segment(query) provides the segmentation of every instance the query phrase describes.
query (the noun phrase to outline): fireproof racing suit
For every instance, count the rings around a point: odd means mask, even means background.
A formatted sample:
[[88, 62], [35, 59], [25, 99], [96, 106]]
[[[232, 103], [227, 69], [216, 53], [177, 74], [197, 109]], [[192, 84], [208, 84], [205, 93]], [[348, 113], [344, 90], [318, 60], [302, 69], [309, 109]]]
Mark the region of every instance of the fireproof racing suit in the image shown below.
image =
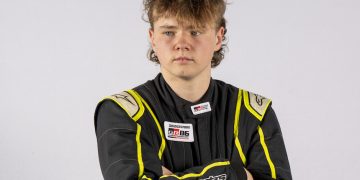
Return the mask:
[[[198, 102], [193, 103], [178, 97], [160, 74], [156, 78], [137, 87], [105, 98], [99, 102], [95, 112], [95, 126], [97, 138], [100, 165], [105, 180], [156, 179], [162, 179], [166, 180], [175, 179], [230, 180], [242, 180], [247, 178], [244, 167], [252, 174], [255, 180], [270, 179], [292, 179], [288, 160], [279, 124], [271, 105], [271, 100], [258, 95], [235, 87], [218, 80], [211, 79], [208, 90]], [[162, 165], [175, 174], [172, 175], [162, 175]]]

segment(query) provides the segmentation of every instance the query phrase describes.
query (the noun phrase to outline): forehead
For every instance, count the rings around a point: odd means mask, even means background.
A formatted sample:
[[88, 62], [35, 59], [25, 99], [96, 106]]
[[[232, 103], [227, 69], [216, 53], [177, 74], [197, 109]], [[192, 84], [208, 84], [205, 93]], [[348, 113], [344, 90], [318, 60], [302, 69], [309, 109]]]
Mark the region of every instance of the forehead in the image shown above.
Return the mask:
[[201, 24], [199, 23], [195, 24], [185, 20], [179, 20], [174, 17], [159, 17], [154, 23], [154, 28], [156, 28], [165, 29], [163, 28], [170, 29], [180, 28], [189, 29], [203, 29], [201, 30], [211, 29], [213, 26], [214, 28], [214, 23]]

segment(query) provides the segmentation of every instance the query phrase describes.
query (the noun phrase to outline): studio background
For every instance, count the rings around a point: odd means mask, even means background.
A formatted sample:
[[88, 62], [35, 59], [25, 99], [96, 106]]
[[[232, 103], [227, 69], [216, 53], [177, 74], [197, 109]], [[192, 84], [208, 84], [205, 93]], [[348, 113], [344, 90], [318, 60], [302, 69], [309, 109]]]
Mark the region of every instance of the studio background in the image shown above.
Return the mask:
[[[125, 1], [67, 0], [58, 1], [50, 0], [0, 0], [0, 179], [13, 180], [75, 180], [79, 179], [96, 180], [102, 179], [97, 153], [96, 138], [93, 123], [93, 114], [97, 103], [102, 97], [131, 88], [155, 77], [160, 67], [155, 65], [146, 59], [146, 53], [149, 46], [147, 35], [148, 24], [141, 20], [142, 12], [142, 0]], [[360, 142], [358, 138], [360, 89], [359, 71], [360, 49], [360, 1], [352, 0], [306, 0], [296, 1], [274, 0], [241, 1], [232, 0], [225, 15], [228, 21], [228, 50], [225, 60], [213, 72], [212, 77], [271, 98], [282, 129], [294, 180], [318, 180], [357, 179], [360, 167]]]

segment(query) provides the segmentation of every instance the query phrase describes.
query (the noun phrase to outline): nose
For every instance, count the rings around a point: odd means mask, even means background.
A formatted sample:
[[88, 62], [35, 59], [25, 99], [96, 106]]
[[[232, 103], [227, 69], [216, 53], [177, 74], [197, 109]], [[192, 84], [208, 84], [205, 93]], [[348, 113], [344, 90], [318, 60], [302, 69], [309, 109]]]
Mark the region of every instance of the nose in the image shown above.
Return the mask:
[[185, 51], [183, 50], [188, 51], [190, 50], [190, 46], [189, 41], [184, 33], [179, 33], [179, 34], [176, 41], [175, 46], [174, 45], [175, 50], [180, 51], [178, 50]]

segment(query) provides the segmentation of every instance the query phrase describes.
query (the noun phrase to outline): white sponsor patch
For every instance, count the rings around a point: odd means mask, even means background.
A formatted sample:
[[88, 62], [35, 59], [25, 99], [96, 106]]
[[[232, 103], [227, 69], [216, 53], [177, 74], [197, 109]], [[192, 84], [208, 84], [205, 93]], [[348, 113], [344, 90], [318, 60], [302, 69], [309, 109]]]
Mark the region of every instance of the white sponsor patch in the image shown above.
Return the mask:
[[194, 115], [196, 115], [211, 111], [211, 107], [209, 102], [204, 102], [206, 103], [203, 103], [191, 106], [191, 109]]
[[226, 174], [220, 174], [222, 175], [212, 176], [208, 176], [210, 177], [203, 179], [199, 179], [202, 180], [226, 180], [227, 178]]
[[194, 142], [193, 128], [192, 124], [182, 123], [177, 123], [165, 121], [164, 124], [165, 135], [167, 140], [183, 142]]

